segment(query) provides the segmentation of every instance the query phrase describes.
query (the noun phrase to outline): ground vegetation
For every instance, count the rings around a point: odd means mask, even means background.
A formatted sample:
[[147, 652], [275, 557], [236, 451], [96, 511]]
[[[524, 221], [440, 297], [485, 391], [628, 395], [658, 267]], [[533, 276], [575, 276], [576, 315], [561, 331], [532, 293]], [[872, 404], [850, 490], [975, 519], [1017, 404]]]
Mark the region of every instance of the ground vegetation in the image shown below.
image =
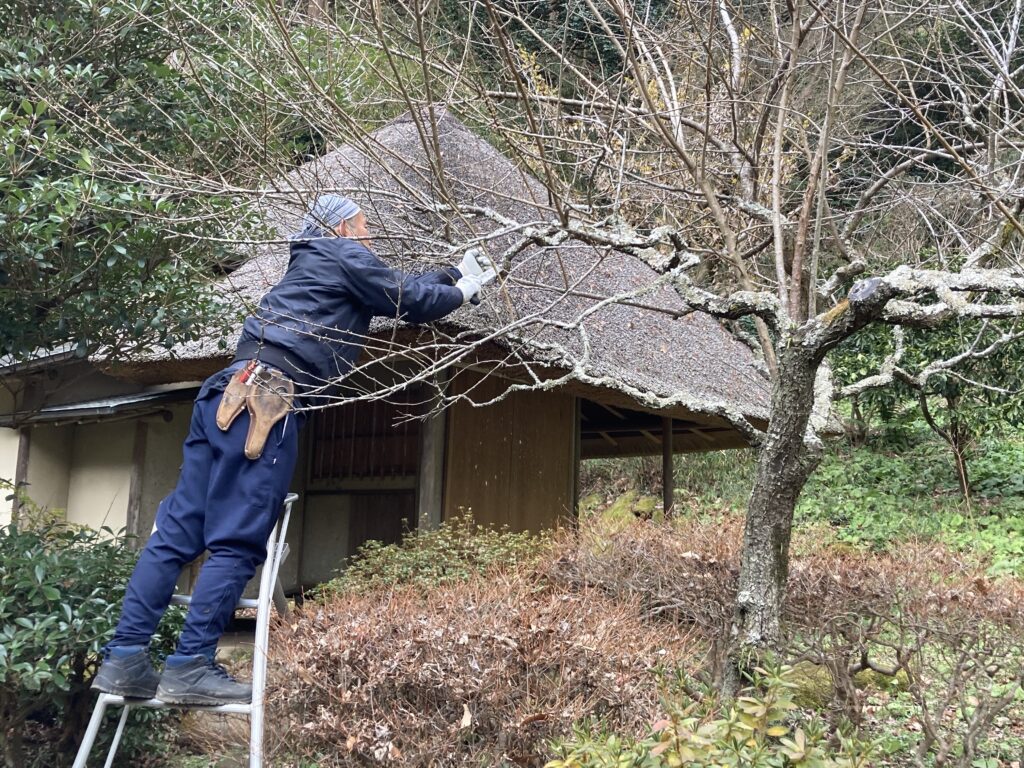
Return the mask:
[[[477, 571], [480, 550], [504, 551], [493, 532], [439, 554], [446, 572], [420, 581], [403, 578], [397, 564], [421, 561], [413, 539], [380, 558], [380, 548], [370, 548], [363, 569], [306, 604], [275, 631], [273, 710], [275, 760], [308, 766], [403, 765], [729, 765], [730, 758], [746, 765], [1009, 766], [1024, 745], [1024, 695], [1021, 690], [1021, 581], [989, 572], [984, 561], [932, 538], [906, 536], [883, 547], [831, 537], [827, 522], [804, 518], [794, 534], [794, 562], [787, 611], [788, 643], [732, 702], [722, 698], [720, 680], [728, 668], [729, 644], [724, 639], [740, 578], [743, 514], [692, 487], [691, 508], [668, 520], [626, 506], [595, 502], [576, 527], [536, 543], [535, 557], [514, 561], [498, 556]], [[197, 754], [228, 756], [243, 739], [194, 723], [184, 749]], [[618, 498], [622, 491], [598, 483], [592, 491]]]

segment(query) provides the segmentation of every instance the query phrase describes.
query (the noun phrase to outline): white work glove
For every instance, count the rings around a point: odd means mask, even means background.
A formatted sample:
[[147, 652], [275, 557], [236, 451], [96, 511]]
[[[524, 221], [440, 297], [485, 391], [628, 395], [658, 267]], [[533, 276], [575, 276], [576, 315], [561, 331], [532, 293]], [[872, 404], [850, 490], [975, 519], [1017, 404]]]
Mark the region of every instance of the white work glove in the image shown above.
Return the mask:
[[464, 277], [481, 277], [481, 285], [485, 285], [493, 281], [496, 276], [496, 271], [489, 259], [480, 248], [471, 248], [466, 252], [458, 266], [458, 268]]
[[[463, 304], [468, 302], [479, 303], [479, 298], [483, 284], [484, 284], [482, 275], [473, 275], [465, 274], [456, 283], [456, 287], [463, 293]], [[491, 278], [493, 280], [493, 272]]]

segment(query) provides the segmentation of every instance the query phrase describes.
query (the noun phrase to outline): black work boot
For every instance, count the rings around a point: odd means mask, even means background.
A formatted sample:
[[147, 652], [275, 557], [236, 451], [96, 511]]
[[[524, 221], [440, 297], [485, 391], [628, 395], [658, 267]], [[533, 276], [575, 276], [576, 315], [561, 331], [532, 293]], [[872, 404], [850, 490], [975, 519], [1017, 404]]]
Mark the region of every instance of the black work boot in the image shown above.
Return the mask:
[[159, 700], [171, 704], [215, 705], [241, 703], [250, 703], [253, 689], [250, 684], [238, 682], [221, 666], [203, 655], [188, 657], [175, 656], [169, 657], [160, 680], [156, 695]]
[[147, 649], [143, 646], [131, 646], [129, 647], [117, 647], [109, 649], [98, 673], [91, 684], [92, 689], [102, 692], [122, 696], [126, 698], [151, 699], [156, 692], [160, 676], [153, 668]]

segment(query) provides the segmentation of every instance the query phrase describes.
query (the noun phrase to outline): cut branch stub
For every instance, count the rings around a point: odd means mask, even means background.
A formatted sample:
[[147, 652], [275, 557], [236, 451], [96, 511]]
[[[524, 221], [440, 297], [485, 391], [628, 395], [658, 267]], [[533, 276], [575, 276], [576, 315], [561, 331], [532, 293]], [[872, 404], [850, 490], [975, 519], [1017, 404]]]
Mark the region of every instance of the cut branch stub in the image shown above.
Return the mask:
[[878, 291], [879, 287], [882, 283], [882, 279], [878, 277], [873, 277], [858, 281], [853, 285], [848, 294], [849, 300], [854, 303], [858, 303], [869, 299]]

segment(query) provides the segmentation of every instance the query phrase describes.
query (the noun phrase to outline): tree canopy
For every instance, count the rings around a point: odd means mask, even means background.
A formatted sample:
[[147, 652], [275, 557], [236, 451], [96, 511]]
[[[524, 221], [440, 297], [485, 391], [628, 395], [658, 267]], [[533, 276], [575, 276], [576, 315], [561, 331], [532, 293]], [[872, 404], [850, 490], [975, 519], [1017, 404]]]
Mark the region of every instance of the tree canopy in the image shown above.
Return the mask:
[[[208, 1], [116, 0], [102, 5], [87, 1], [39, 3], [14, 0], [4, 3], [4, 15], [14, 22], [0, 43], [0, 234], [0, 355], [20, 358], [70, 344], [81, 356], [102, 348], [109, 357], [152, 343], [169, 346], [215, 329], [238, 310], [218, 304], [210, 282], [238, 262], [239, 240], [258, 230], [250, 216], [253, 189], [269, 174], [307, 155], [319, 140], [301, 116], [267, 107], [271, 98], [260, 100], [224, 85], [224, 78], [248, 79], [261, 91], [272, 95], [271, 52], [247, 15], [229, 4]], [[251, 56], [239, 58], [231, 48], [240, 41]]]

